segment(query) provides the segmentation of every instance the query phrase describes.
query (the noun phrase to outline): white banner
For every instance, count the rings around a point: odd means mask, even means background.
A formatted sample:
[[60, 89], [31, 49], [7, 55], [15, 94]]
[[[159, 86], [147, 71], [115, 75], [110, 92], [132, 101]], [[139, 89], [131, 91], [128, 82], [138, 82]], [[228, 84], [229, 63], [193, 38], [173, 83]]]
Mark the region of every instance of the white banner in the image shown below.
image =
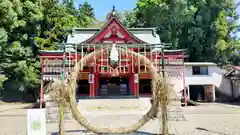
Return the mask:
[[93, 84], [94, 82], [94, 74], [89, 74], [89, 84]]
[[134, 74], [134, 83], [139, 83], [139, 74]]
[[45, 109], [28, 109], [27, 112], [27, 135], [46, 135], [46, 124]]

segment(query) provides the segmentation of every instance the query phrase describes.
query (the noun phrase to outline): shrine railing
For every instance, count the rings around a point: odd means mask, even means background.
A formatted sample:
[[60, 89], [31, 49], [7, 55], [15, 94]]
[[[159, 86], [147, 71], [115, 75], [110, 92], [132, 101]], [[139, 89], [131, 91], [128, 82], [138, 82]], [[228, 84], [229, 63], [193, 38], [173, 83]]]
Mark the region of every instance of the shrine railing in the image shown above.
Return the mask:
[[[137, 56], [131, 55], [126, 50], [131, 50], [145, 56], [152, 61], [157, 68], [159, 72], [165, 72], [165, 75], [169, 77], [174, 77], [176, 78], [183, 77], [184, 71], [184, 50], [165, 50], [163, 55], [162, 53], [161, 46], [157, 44], [143, 44], [135, 45], [129, 44], [123, 45], [125, 44], [120, 44], [116, 45], [119, 54], [118, 55], [119, 59], [118, 66], [113, 68], [110, 64], [109, 54], [109, 50], [112, 46], [112, 44], [86, 44], [82, 45], [78, 45], [72, 46], [76, 51], [71, 53], [73, 55], [66, 56], [65, 69], [61, 69], [63, 68], [62, 64], [63, 56], [42, 56], [42, 64], [43, 80], [49, 80], [60, 79], [62, 70], [67, 74], [71, 71], [74, 66], [76, 62], [76, 58], [79, 60], [88, 54], [96, 50], [106, 50], [102, 51], [98, 55], [93, 57], [91, 61], [86, 65], [90, 67], [92, 64], [95, 70], [103, 74], [107, 74], [115, 71], [121, 74], [134, 72], [143, 73], [148, 73], [146, 62], [142, 63], [138, 62], [139, 58]], [[85, 68], [82, 72], [87, 71]], [[137, 65], [136, 63], [141, 63]], [[70, 45], [67, 47], [71, 47]]]

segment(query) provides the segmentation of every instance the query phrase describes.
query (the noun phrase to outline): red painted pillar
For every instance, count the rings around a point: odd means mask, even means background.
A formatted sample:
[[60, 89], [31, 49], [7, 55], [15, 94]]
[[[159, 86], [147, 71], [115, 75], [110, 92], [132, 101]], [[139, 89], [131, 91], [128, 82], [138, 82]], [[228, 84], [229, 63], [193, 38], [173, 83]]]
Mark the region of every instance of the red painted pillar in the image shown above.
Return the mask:
[[130, 73], [129, 76], [129, 82], [131, 95], [134, 95], [135, 86], [134, 83], [133, 73]]
[[99, 72], [95, 72], [94, 75], [95, 76], [94, 79], [95, 88], [94, 89], [94, 93], [93, 97], [98, 96], [99, 83], [100, 75], [99, 77]]
[[43, 56], [42, 58], [42, 62], [41, 75], [41, 81], [40, 94], [40, 108], [44, 107], [43, 106], [44, 98], [44, 92], [43, 88], [44, 82], [43, 78], [44, 74], [44, 60], [45, 60]]
[[135, 74], [136, 70], [135, 68], [134, 72], [131, 72], [129, 77], [129, 81], [132, 95], [134, 96], [138, 96], [139, 90], [139, 84], [137, 80], [135, 83], [135, 79], [138, 79], [139, 81], [139, 75], [138, 78], [134, 78], [137, 76], [135, 76], [136, 72]]
[[137, 73], [141, 72], [137, 70], [139, 70], [138, 67], [135, 67], [135, 71], [133, 76], [134, 78], [135, 91], [135, 95], [133, 96], [139, 96], [139, 74]]
[[131, 95], [134, 96], [135, 94], [135, 90], [134, 77], [134, 72], [133, 74], [132, 70], [133, 72], [132, 67], [133, 69], [132, 64], [130, 64], [129, 71], [130, 72], [129, 77], [129, 82]]
[[94, 87], [95, 89], [94, 83], [91, 83], [90, 86], [90, 91], [89, 96], [92, 97], [93, 97], [94, 93], [93, 95], [94, 91]]

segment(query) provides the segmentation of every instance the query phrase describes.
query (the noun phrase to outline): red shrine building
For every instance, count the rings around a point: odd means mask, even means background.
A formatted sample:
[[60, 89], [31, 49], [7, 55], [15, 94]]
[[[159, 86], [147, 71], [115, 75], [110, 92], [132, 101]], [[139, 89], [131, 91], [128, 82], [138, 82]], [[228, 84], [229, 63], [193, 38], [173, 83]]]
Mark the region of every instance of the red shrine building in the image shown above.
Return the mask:
[[[155, 28], [126, 28], [115, 15], [115, 11], [112, 11], [105, 24], [102, 28], [77, 28], [73, 29], [72, 33], [68, 36], [65, 44], [59, 44], [59, 48], [56, 50], [42, 50], [40, 55], [42, 60], [42, 86], [48, 82], [53, 81], [57, 79], [61, 79], [62, 71], [64, 71], [66, 77], [73, 68], [75, 63], [83, 58], [90, 53], [96, 52], [100, 50], [102, 52], [90, 58], [82, 69], [79, 68], [79, 73], [78, 86], [76, 95], [79, 97], [92, 97], [90, 98], [99, 97], [122, 96], [131, 96], [135, 97], [151, 95], [151, 78], [146, 64], [142, 63], [137, 65], [138, 57], [131, 55], [127, 53], [123, 53], [124, 49], [133, 51], [137, 53], [145, 56], [154, 63], [159, 72], [164, 71], [166, 75], [171, 77], [173, 81], [173, 85], [176, 83], [181, 84], [181, 88], [183, 91], [184, 81], [184, 50], [169, 50], [165, 49], [163, 52], [160, 37], [156, 33]], [[64, 65], [66, 66], [63, 66], [63, 59], [66, 59]], [[114, 63], [112, 63], [112, 59], [116, 59]], [[119, 51], [118, 48], [122, 48], [122, 51]], [[162, 66], [164, 63], [164, 69]]]

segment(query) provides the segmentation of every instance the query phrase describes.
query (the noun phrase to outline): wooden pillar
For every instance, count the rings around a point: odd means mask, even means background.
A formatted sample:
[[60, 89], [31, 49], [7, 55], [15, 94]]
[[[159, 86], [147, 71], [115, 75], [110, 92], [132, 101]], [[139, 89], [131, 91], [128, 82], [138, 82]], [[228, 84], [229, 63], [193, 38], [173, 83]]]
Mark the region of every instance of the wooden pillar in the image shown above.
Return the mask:
[[212, 85], [212, 94], [213, 102], [215, 102], [216, 98], [215, 91], [215, 87], [216, 86]]

